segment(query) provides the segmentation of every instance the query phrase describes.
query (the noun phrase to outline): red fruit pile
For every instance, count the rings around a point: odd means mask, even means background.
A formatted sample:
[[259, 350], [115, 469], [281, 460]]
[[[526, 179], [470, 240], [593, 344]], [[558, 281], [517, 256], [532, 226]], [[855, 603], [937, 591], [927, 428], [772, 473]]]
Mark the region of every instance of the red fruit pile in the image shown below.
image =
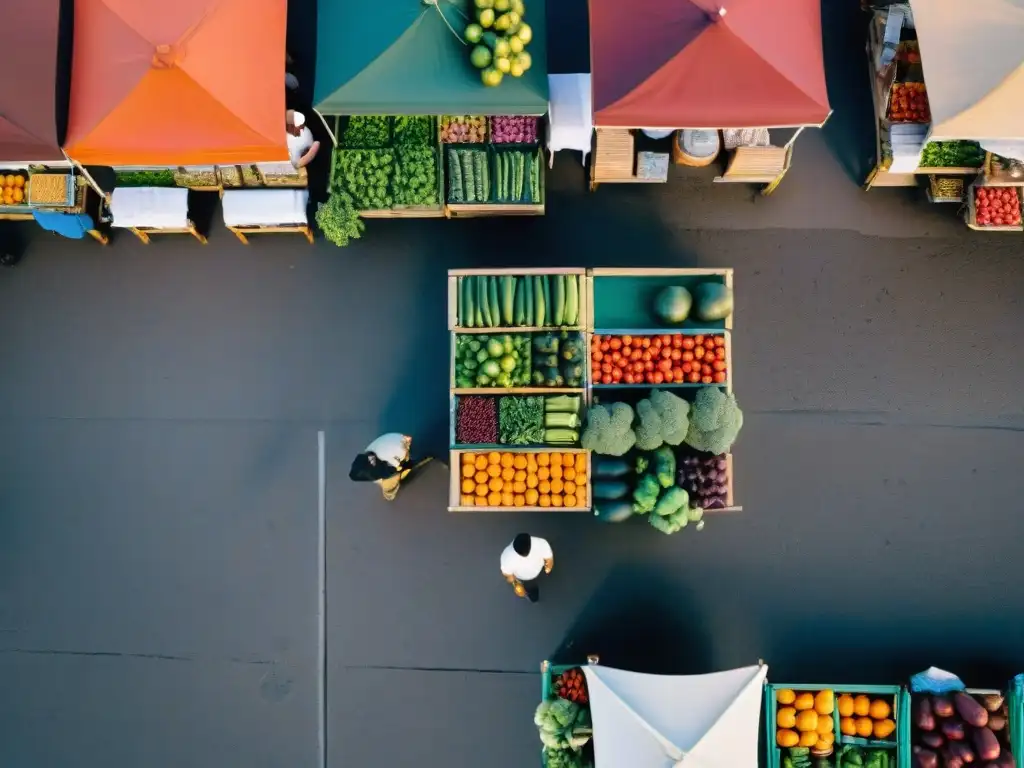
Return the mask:
[[727, 380], [725, 337], [721, 334], [667, 334], [651, 336], [611, 335], [594, 334], [591, 345], [591, 356], [594, 384], [642, 384], [683, 383], [724, 384]]
[[573, 668], [554, 678], [552, 686], [558, 697], [574, 702], [580, 705], [587, 705], [589, 698], [585, 678], [580, 668]]
[[1021, 201], [1016, 187], [976, 187], [975, 194], [976, 224], [980, 226], [1016, 226], [1021, 224]]
[[909, 83], [895, 83], [892, 88], [889, 109], [889, 119], [894, 122], [906, 122], [927, 123], [931, 121], [930, 108], [925, 85], [921, 83], [907, 82]]

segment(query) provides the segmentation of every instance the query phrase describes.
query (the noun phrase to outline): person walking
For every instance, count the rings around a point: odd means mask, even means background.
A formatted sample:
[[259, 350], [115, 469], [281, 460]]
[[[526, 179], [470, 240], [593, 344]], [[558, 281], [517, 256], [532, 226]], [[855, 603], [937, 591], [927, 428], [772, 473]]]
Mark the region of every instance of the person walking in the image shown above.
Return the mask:
[[361, 453], [355, 457], [350, 470], [350, 479], [357, 482], [374, 482], [380, 486], [385, 500], [390, 501], [394, 500], [402, 482], [414, 471], [431, 461], [433, 457], [428, 456], [416, 461], [410, 459], [412, 438], [400, 433], [387, 433], [378, 437]]
[[506, 581], [512, 585], [517, 596], [528, 598], [532, 604], [539, 600], [539, 587], [537, 580], [541, 573], [550, 574], [553, 568], [553, 552], [549, 544], [545, 539], [521, 533], [516, 536], [511, 544], [506, 547], [501, 556], [500, 567]]

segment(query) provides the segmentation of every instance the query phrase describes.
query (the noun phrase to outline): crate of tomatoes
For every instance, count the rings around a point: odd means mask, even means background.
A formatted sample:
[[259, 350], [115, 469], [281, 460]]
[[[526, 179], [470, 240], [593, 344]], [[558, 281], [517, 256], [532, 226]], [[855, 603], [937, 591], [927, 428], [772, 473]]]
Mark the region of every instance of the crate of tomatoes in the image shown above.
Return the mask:
[[927, 123], [931, 122], [930, 107], [925, 84], [921, 82], [906, 82], [902, 83], [894, 83], [891, 90], [888, 115], [888, 119], [893, 122], [920, 123]]
[[709, 332], [663, 333], [658, 332], [614, 333], [594, 333], [591, 343], [591, 380], [595, 386], [701, 386], [713, 384], [731, 387], [731, 353], [730, 337], [727, 331]]

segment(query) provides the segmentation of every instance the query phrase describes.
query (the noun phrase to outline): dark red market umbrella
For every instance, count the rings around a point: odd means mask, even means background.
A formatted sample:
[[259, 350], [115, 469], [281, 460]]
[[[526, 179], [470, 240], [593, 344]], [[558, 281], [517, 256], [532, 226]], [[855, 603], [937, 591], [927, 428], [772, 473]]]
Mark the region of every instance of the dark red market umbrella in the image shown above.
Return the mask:
[[824, 76], [819, 0], [593, 0], [589, 0], [594, 121], [596, 126], [640, 128], [731, 128], [821, 125], [830, 112]]

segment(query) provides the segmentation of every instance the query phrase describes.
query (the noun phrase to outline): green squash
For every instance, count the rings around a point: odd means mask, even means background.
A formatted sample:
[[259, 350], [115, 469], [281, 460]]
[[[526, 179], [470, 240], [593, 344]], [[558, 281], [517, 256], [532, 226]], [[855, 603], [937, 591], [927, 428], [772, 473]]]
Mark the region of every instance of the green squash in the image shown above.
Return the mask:
[[700, 320], [708, 322], [720, 321], [729, 317], [733, 310], [733, 294], [732, 289], [720, 283], [705, 282], [698, 285], [694, 291], [695, 313]]
[[595, 504], [594, 514], [600, 521], [608, 523], [618, 523], [623, 522], [628, 519], [633, 515], [633, 510], [631, 502], [627, 500], [598, 500]]

